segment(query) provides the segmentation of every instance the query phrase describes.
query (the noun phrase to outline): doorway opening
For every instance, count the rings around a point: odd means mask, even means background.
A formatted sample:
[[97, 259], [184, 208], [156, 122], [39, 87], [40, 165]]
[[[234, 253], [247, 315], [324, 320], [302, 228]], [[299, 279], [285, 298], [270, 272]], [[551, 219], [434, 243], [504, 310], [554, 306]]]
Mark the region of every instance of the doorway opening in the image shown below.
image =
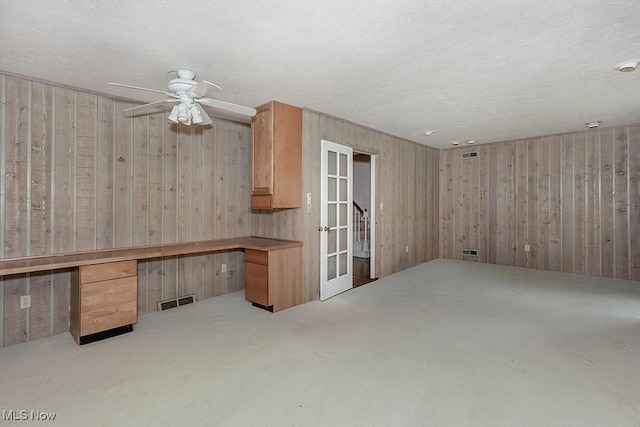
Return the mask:
[[353, 216], [352, 220], [353, 226], [353, 287], [357, 287], [376, 280], [375, 269], [375, 208], [375, 176], [376, 156], [364, 153], [354, 152], [353, 157]]

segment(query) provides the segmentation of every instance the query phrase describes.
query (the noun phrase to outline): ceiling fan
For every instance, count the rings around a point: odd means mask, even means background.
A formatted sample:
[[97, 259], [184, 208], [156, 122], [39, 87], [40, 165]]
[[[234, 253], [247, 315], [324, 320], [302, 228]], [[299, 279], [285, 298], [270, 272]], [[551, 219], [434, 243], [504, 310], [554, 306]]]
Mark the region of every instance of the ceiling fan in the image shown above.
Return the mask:
[[219, 86], [205, 80], [198, 82], [194, 80], [195, 72], [188, 70], [176, 70], [177, 77], [169, 81], [167, 91], [151, 89], [118, 83], [107, 83], [111, 85], [160, 93], [170, 96], [169, 98], [126, 109], [125, 112], [147, 108], [164, 104], [175, 104], [168, 117], [169, 121], [186, 125], [196, 124], [205, 125], [211, 124], [212, 120], [202, 106], [211, 107], [224, 113], [249, 117], [253, 117], [257, 113], [254, 108], [248, 107], [214, 99], [210, 97], [214, 90], [221, 90]]

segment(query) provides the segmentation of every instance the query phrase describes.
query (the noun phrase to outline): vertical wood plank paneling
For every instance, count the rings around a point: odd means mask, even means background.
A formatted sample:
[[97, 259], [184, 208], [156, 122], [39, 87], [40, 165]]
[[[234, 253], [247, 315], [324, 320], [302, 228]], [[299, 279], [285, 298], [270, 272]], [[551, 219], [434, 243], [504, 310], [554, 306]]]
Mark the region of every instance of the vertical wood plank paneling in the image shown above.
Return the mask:
[[[30, 242], [29, 255], [47, 254], [51, 249], [50, 189], [52, 134], [52, 118], [51, 114], [53, 99], [51, 87], [38, 83], [32, 83], [31, 119], [31, 145], [30, 180], [31, 190], [29, 207], [31, 211], [30, 220]], [[47, 272], [30, 274], [30, 281], [31, 307], [29, 311], [29, 339], [34, 340], [50, 336], [52, 327], [52, 299], [51, 274]]]
[[[139, 246], [148, 244], [148, 215], [149, 173], [149, 115], [141, 114], [132, 118], [133, 131], [132, 143], [133, 147], [132, 160], [132, 175], [133, 179], [132, 186], [132, 246]], [[138, 264], [138, 313], [145, 313], [149, 312], [148, 289], [148, 264], [147, 260], [140, 260]]]
[[517, 157], [517, 144], [508, 144], [507, 146], [507, 192], [508, 196], [507, 203], [506, 228], [507, 245], [506, 246], [506, 265], [517, 265], [516, 255], [518, 231], [518, 215], [517, 204], [518, 180]]
[[448, 162], [448, 151], [439, 157], [439, 193], [443, 195], [442, 200], [438, 207], [439, 213], [439, 225], [441, 236], [439, 240], [439, 251], [442, 256], [450, 257], [449, 252], [449, 238], [448, 234], [450, 221], [448, 217], [448, 203], [451, 199], [451, 194], [449, 186], [449, 172], [450, 166]]
[[516, 190], [515, 198], [516, 202], [516, 213], [517, 217], [515, 245], [515, 265], [521, 267], [526, 267], [528, 260], [527, 254], [524, 250], [528, 240], [528, 226], [528, 180], [527, 141], [522, 140], [516, 143], [516, 182], [515, 186]]
[[574, 233], [573, 256], [573, 273], [585, 274], [586, 270], [586, 251], [587, 247], [586, 236], [586, 194], [585, 177], [586, 173], [585, 166], [586, 161], [585, 142], [585, 134], [574, 135], [574, 210], [573, 225]]
[[[538, 155], [539, 148], [537, 139], [533, 139], [526, 142], [527, 158], [527, 218], [527, 235], [526, 242], [530, 247], [530, 251], [525, 253], [527, 259], [526, 266], [530, 268], [537, 268], [538, 264], [539, 225], [540, 219], [538, 216], [539, 190], [539, 172]], [[523, 251], [524, 247], [519, 249]]]
[[432, 220], [428, 227], [431, 232], [430, 238], [432, 249], [431, 255], [428, 259], [422, 260], [425, 262], [439, 257], [438, 246], [439, 237], [438, 216], [439, 193], [438, 192], [438, 179], [437, 170], [440, 156], [440, 152], [436, 150], [428, 150], [428, 156], [432, 159], [431, 166], [427, 172], [427, 176], [426, 179], [432, 183], [431, 188], [431, 204]]
[[[177, 242], [185, 242], [190, 240], [191, 215], [190, 214], [192, 200], [191, 185], [191, 168], [192, 164], [191, 141], [191, 127], [181, 125], [177, 125], [177, 184], [176, 188], [177, 194]], [[177, 259], [177, 276], [176, 291], [178, 297], [187, 295], [191, 293], [191, 256], [179, 256]]]
[[76, 137], [75, 202], [75, 250], [81, 250], [96, 249], [96, 192], [96, 132], [97, 96], [77, 91], [76, 96], [77, 103], [76, 110]]
[[[0, 159], [3, 163], [5, 180], [3, 190], [4, 200], [4, 240], [3, 245], [5, 257], [16, 257], [28, 255], [29, 246], [27, 190], [29, 178], [28, 165], [30, 146], [30, 125], [31, 87], [30, 83], [19, 79], [7, 78], [5, 100], [6, 120], [4, 158]], [[4, 345], [12, 345], [29, 340], [28, 310], [21, 310], [19, 304], [20, 296], [29, 293], [29, 284], [26, 275], [14, 275], [4, 279]]]
[[[216, 196], [215, 205], [215, 234], [216, 238], [222, 238], [227, 237], [227, 232], [226, 228], [227, 222], [227, 212], [226, 205], [228, 196], [226, 183], [227, 171], [227, 130], [226, 126], [216, 126], [216, 150], [215, 154], [216, 166], [215, 165], [216, 175], [215, 192]], [[221, 273], [221, 267], [223, 263], [227, 263], [227, 253], [217, 253], [214, 260], [215, 272], [214, 295], [220, 295], [227, 292], [227, 274]]]
[[[224, 186], [221, 209], [232, 212], [228, 217], [233, 223], [222, 225], [227, 236], [251, 234], [249, 202], [249, 126], [216, 120], [213, 126], [187, 128], [197, 136], [181, 142], [181, 154], [188, 152], [186, 157], [178, 158], [176, 126], [167, 125], [165, 113], [130, 116], [122, 111], [132, 103], [16, 78], [0, 76], [2, 105], [0, 123], [0, 256], [69, 252], [82, 249], [106, 248], [206, 238], [214, 238], [215, 210], [215, 177], [236, 174]], [[0, 280], [0, 345], [7, 345], [69, 331], [70, 270], [57, 271], [15, 276]], [[176, 258], [142, 261], [139, 265], [139, 313], [155, 311], [157, 302], [176, 295], [178, 269]], [[205, 133], [212, 134], [217, 124], [235, 135], [234, 148], [221, 171], [215, 171], [215, 162], [209, 162], [209, 170], [205, 170]], [[202, 263], [195, 257], [181, 259], [183, 284], [203, 297]], [[235, 283], [231, 288], [242, 289], [244, 273], [242, 253], [225, 254]], [[32, 308], [19, 311], [19, 297], [28, 293], [32, 295]], [[293, 233], [293, 225], [300, 221], [296, 215], [281, 219], [288, 233]], [[180, 195], [186, 202], [178, 199], [178, 182], [180, 178]], [[216, 150], [214, 137], [210, 149]]]
[[487, 233], [487, 257], [486, 262], [497, 264], [497, 249], [498, 243], [497, 238], [498, 230], [497, 232], [498, 213], [497, 198], [498, 200], [497, 161], [496, 156], [497, 148], [497, 144], [490, 144], [487, 148], [488, 153], [486, 159], [488, 174], [488, 182], [486, 183], [488, 196], [487, 197], [487, 215], [486, 219], [488, 224]]
[[556, 271], [561, 271], [562, 249], [562, 200], [561, 196], [562, 186], [561, 174], [562, 156], [562, 142], [560, 137], [549, 137], [549, 212], [549, 233], [550, 237], [549, 244], [549, 270]]
[[[311, 193], [312, 199], [311, 212], [306, 212], [303, 216], [303, 261], [304, 281], [303, 298], [305, 302], [318, 298], [319, 287], [311, 285], [320, 283], [319, 238], [318, 227], [320, 223], [320, 178], [320, 164], [317, 160], [320, 154], [320, 142], [322, 138], [320, 127], [320, 116], [303, 109], [303, 193]], [[316, 161], [312, 162], [308, 160], [315, 157]]]
[[[217, 219], [215, 216], [215, 204], [217, 199], [216, 188], [216, 160], [215, 156], [217, 143], [216, 138], [216, 128], [219, 124], [215, 122], [204, 131], [203, 158], [204, 179], [203, 186], [203, 191], [205, 195], [203, 202], [205, 213], [204, 232], [206, 240], [215, 238], [215, 226]], [[215, 254], [206, 254], [204, 261], [204, 280], [203, 299], [215, 296], [214, 288], [214, 284], [216, 280], [215, 271]]]
[[[148, 203], [148, 244], [154, 244], [163, 243], [163, 189], [164, 131], [166, 119], [162, 113], [149, 114], [149, 149], [148, 166], [149, 178], [147, 199]], [[157, 303], [163, 300], [162, 292], [163, 288], [163, 263], [161, 259], [152, 259], [147, 262], [148, 280], [147, 296], [148, 300], [147, 308], [148, 312], [157, 311]]]
[[600, 219], [602, 248], [601, 249], [601, 263], [602, 275], [605, 277], [614, 277], [615, 263], [614, 259], [615, 253], [614, 218], [614, 211], [615, 207], [614, 198], [614, 169], [613, 130], [607, 130], [600, 133], [600, 172], [601, 194], [600, 192], [602, 214]]
[[96, 235], [97, 249], [110, 248], [114, 247], [114, 159], [115, 153], [114, 148], [115, 144], [114, 131], [114, 101], [105, 97], [97, 97], [97, 119], [96, 140], [97, 148], [96, 161], [97, 165], [96, 174]]
[[7, 78], [6, 107], [6, 121], [4, 158], [0, 160], [4, 162], [5, 180], [4, 197], [5, 195], [4, 253], [5, 257], [16, 257], [28, 255], [28, 208], [27, 204], [28, 184], [28, 165], [30, 134], [30, 83], [19, 79]]
[[453, 259], [463, 259], [462, 254], [462, 250], [464, 246], [464, 226], [463, 221], [465, 208], [464, 203], [465, 170], [463, 162], [464, 160], [459, 152], [456, 152], [452, 160], [453, 170], [456, 174], [453, 188], [454, 194], [454, 208], [452, 213], [454, 220], [454, 242]]
[[574, 236], [575, 231], [574, 226], [574, 160], [573, 137], [565, 134], [562, 138], [562, 183], [561, 192], [562, 208], [561, 212], [562, 224], [562, 264], [561, 268], [563, 272], [573, 272]]
[[[164, 140], [164, 174], [163, 199], [164, 209], [163, 242], [168, 243], [177, 242], [177, 166], [178, 162], [177, 147], [177, 125], [168, 123], [165, 123]], [[163, 299], [165, 300], [177, 297], [177, 257], [165, 257], [163, 260], [162, 274], [163, 280]]]
[[[250, 169], [251, 160], [250, 145], [251, 131], [249, 127], [239, 127], [240, 134], [238, 149], [238, 163], [236, 168], [238, 176], [238, 184], [235, 191], [236, 199], [236, 203], [238, 208], [237, 215], [237, 227], [236, 231], [237, 235], [251, 235], [252, 231], [252, 226], [250, 202], [250, 197], [246, 196], [251, 193], [252, 184], [251, 167]], [[245, 255], [244, 251], [236, 251], [236, 271], [239, 288], [244, 290], [245, 276], [245, 270], [244, 265]], [[297, 237], [302, 241], [302, 236]], [[307, 200], [304, 196], [302, 200]]]
[[[6, 119], [7, 121], [6, 94], [7, 79], [4, 75], [0, 75], [0, 257], [4, 258], [5, 254], [4, 234], [5, 220], [5, 185], [6, 177], [5, 168], [6, 134]], [[4, 325], [4, 311], [5, 303], [4, 299], [5, 287], [5, 278], [0, 276], [0, 347], [4, 347], [4, 334], [5, 330]]]
[[614, 257], [615, 263], [615, 278], [629, 279], [629, 251], [628, 196], [628, 176], [627, 165], [628, 153], [627, 138], [628, 128], [622, 128], [615, 131], [614, 138], [614, 199], [615, 209], [614, 213], [615, 243], [615, 253]]
[[[226, 211], [226, 220], [223, 225], [225, 228], [225, 233], [227, 237], [236, 235], [237, 218], [236, 215], [236, 196], [235, 191], [237, 183], [237, 148], [239, 144], [240, 134], [238, 130], [230, 124], [227, 128], [225, 158], [226, 181], [225, 179], [226, 195], [225, 209]], [[237, 258], [235, 252], [228, 252], [223, 255], [225, 255], [227, 267], [227, 273], [221, 273], [226, 275], [227, 285], [227, 292], [233, 292], [240, 289], [235, 269], [236, 259]]]
[[[444, 161], [440, 159], [436, 150], [421, 146], [338, 119], [304, 109], [303, 114], [303, 196], [311, 191], [313, 203], [311, 213], [307, 213], [305, 208], [270, 214], [253, 213], [253, 234], [262, 234], [271, 229], [303, 240], [304, 293], [306, 300], [317, 299], [319, 290], [319, 236], [317, 230], [319, 224], [320, 170], [319, 159], [321, 139], [325, 139], [348, 146], [361, 151], [378, 153], [377, 168], [376, 208], [377, 222], [376, 227], [377, 239], [376, 276], [381, 277], [426, 260], [422, 257], [435, 256], [439, 253], [439, 243], [438, 225], [442, 219], [438, 207], [439, 170]], [[422, 194], [423, 200], [409, 200], [410, 195]], [[430, 236], [424, 241], [418, 237], [423, 235]], [[398, 192], [397, 188], [406, 188], [406, 191]], [[404, 250], [408, 244], [409, 254]], [[419, 190], [415, 185], [424, 185]], [[431, 211], [424, 216], [425, 209]]]
[[31, 273], [29, 279], [30, 284], [31, 306], [29, 310], [29, 340], [35, 340], [51, 336], [52, 322], [52, 298], [51, 273], [47, 272]]
[[[522, 264], [523, 244], [531, 244], [531, 250], [524, 266], [535, 268], [625, 279], [634, 277], [640, 259], [634, 237], [638, 229], [638, 147], [638, 125], [611, 129], [535, 138], [524, 141], [509, 141], [487, 145], [486, 150], [495, 150], [495, 181], [478, 179], [481, 184], [479, 189], [472, 188], [487, 206], [490, 235], [496, 242], [489, 241], [489, 262], [511, 264], [514, 255], [518, 265]], [[456, 223], [461, 217], [441, 218], [443, 230], [452, 228], [473, 230], [475, 215], [471, 215], [467, 225]], [[468, 190], [466, 173], [454, 169], [460, 165], [454, 165], [452, 187]], [[440, 195], [440, 207], [454, 205], [458, 197], [443, 190]], [[466, 148], [443, 151], [442, 156], [460, 155]], [[495, 216], [492, 212], [491, 188], [495, 188]], [[483, 199], [484, 186], [489, 186], [488, 202]], [[493, 162], [490, 153], [488, 162], [482, 155], [481, 160], [487, 162], [490, 172]], [[495, 259], [491, 260], [492, 245], [496, 246]], [[511, 207], [514, 200], [515, 213]], [[473, 195], [464, 197], [473, 200]], [[440, 243], [444, 247], [444, 236]]]
[[550, 195], [549, 148], [550, 138], [544, 137], [539, 140], [537, 160], [538, 164], [537, 181], [538, 200], [536, 204], [538, 221], [537, 222], [537, 232], [535, 242], [531, 242], [537, 247], [537, 266], [529, 264], [529, 267], [545, 270], [549, 270], [549, 250], [551, 214], [550, 209]]
[[[460, 165], [462, 169], [462, 176], [463, 180], [461, 189], [459, 191], [462, 197], [462, 224], [461, 229], [462, 249], [477, 249], [472, 247], [471, 236], [472, 221], [476, 221], [472, 216], [473, 207], [472, 202], [472, 192], [473, 194], [472, 183], [473, 180], [472, 175], [477, 158], [463, 158], [463, 159]], [[462, 259], [469, 260], [473, 260], [476, 258], [462, 256]]]
[[488, 215], [489, 207], [489, 180], [488, 161], [489, 147], [486, 146], [478, 147], [478, 166], [479, 172], [478, 181], [475, 187], [478, 196], [478, 206], [477, 204], [478, 219], [477, 223], [478, 245], [479, 252], [478, 261], [483, 263], [487, 262], [489, 255], [488, 235], [489, 227]]
[[30, 183], [31, 187], [30, 208], [31, 212], [29, 225], [30, 229], [29, 255], [36, 255], [49, 253], [51, 246], [51, 238], [50, 195], [51, 159], [52, 137], [51, 133], [52, 125], [51, 109], [53, 100], [51, 87], [38, 83], [34, 83], [32, 89], [31, 128], [31, 160]]
[[[75, 129], [75, 96], [73, 91], [66, 89], [54, 88], [54, 116], [53, 169], [56, 173], [52, 179], [53, 233], [53, 253], [72, 252], [74, 248], [72, 221], [74, 211], [73, 176], [75, 168], [75, 153], [74, 149]], [[70, 275], [69, 271], [58, 270], [55, 274], [54, 281], [54, 299], [53, 334], [69, 331]]]
[[[190, 223], [190, 233], [189, 240], [194, 241], [204, 240], [204, 201], [205, 197], [204, 190], [204, 149], [203, 151], [204, 139], [203, 128], [199, 126], [192, 127], [191, 146], [191, 197], [190, 212], [191, 216]], [[190, 293], [195, 295], [197, 300], [202, 300], [204, 297], [204, 256], [199, 254], [191, 256], [191, 270]]]
[[507, 173], [508, 169], [507, 165], [507, 150], [504, 143], [496, 144], [497, 150], [497, 164], [502, 166], [497, 168], [497, 194], [496, 198], [497, 202], [496, 217], [496, 263], [502, 265], [507, 264], [507, 220], [508, 192]]
[[132, 131], [132, 122], [131, 118], [125, 116], [124, 110], [133, 106], [129, 103], [118, 101], [115, 104], [116, 113], [114, 122], [115, 152], [116, 160], [114, 166], [114, 176], [115, 184], [114, 205], [115, 243], [116, 247], [122, 247], [131, 246], [132, 242], [132, 202], [132, 197], [133, 165], [131, 137]]
[[586, 273], [593, 276], [601, 276], [601, 262], [600, 219], [601, 212], [600, 199], [600, 132], [593, 132], [586, 135], [586, 204], [587, 208], [586, 212], [587, 242], [587, 268]]
[[629, 215], [630, 256], [630, 279], [640, 281], [640, 127], [634, 126], [629, 129], [628, 138], [628, 148], [629, 152], [628, 156], [629, 184]]

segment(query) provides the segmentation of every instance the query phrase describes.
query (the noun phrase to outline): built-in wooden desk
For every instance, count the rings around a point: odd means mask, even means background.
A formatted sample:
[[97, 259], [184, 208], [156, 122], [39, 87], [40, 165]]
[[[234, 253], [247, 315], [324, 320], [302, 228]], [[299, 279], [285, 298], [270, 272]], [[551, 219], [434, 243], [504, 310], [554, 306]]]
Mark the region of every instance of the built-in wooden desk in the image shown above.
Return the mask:
[[70, 332], [79, 344], [131, 331], [137, 320], [137, 261], [143, 259], [240, 249], [245, 250], [245, 298], [256, 305], [275, 312], [300, 304], [302, 300], [302, 242], [296, 241], [255, 237], [238, 237], [226, 239], [122, 248], [4, 259], [0, 261], [0, 276], [68, 268], [72, 268]]

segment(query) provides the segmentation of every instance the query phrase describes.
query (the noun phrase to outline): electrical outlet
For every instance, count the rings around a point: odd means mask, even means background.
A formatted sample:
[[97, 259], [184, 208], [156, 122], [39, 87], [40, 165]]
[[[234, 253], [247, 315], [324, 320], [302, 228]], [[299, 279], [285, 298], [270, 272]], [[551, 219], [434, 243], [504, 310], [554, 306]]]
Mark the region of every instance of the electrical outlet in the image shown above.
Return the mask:
[[525, 244], [525, 249], [524, 247], [525, 252], [530, 252], [530, 246], [529, 244]]
[[222, 263], [224, 264], [221, 264], [221, 272], [224, 273], [227, 271], [227, 267], [226, 264]]
[[20, 296], [20, 309], [24, 309], [32, 307], [31, 306], [31, 297], [30, 295]]

